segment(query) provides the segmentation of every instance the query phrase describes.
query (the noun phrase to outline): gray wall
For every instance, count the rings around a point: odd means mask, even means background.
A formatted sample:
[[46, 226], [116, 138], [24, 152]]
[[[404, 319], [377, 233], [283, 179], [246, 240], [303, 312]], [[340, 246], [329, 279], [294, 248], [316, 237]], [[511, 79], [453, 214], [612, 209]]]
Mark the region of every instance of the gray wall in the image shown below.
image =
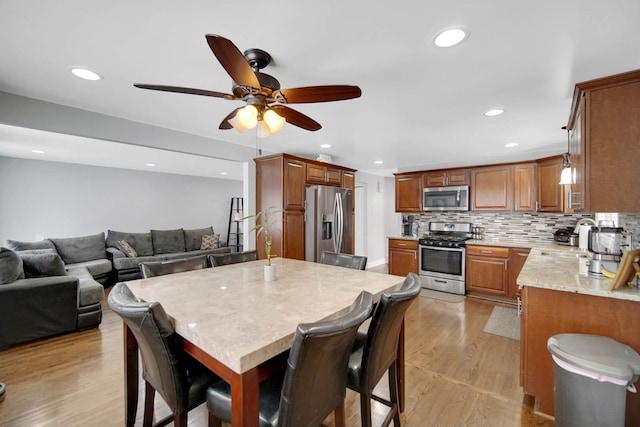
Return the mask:
[[243, 196], [242, 181], [227, 180], [71, 164], [0, 157], [0, 245], [7, 239], [20, 240], [38, 240], [49, 237], [71, 237], [98, 233], [109, 229], [133, 232], [145, 232], [152, 229], [199, 228], [212, 225], [215, 232], [221, 234], [221, 239], [226, 241], [230, 198]]

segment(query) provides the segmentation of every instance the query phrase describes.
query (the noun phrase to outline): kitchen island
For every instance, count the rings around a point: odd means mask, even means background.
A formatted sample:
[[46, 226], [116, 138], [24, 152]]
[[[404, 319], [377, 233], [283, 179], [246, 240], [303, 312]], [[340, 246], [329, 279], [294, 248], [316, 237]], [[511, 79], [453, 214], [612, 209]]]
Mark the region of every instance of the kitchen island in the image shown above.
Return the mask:
[[[521, 349], [521, 382], [525, 394], [536, 398], [536, 410], [541, 413], [554, 416], [553, 371], [553, 362], [547, 347], [548, 337], [561, 333], [581, 333], [607, 336], [630, 346], [640, 353], [640, 335], [637, 330], [640, 323], [640, 289], [627, 287], [612, 291], [608, 290], [611, 279], [588, 276], [585, 264], [587, 254], [574, 248], [546, 247], [534, 247], [516, 281], [522, 290]], [[640, 425], [640, 394], [627, 393], [627, 425]]]

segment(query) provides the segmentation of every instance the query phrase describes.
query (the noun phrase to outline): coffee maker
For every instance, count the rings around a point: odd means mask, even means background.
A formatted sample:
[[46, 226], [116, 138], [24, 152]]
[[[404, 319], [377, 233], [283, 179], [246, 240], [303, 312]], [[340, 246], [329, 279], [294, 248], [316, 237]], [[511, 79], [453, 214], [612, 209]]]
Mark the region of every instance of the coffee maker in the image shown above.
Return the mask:
[[605, 270], [616, 271], [620, 262], [622, 253], [622, 246], [623, 228], [619, 227], [592, 227], [589, 232], [588, 245], [589, 256], [588, 269], [589, 273], [596, 276], [602, 276], [601, 270], [604, 266]]
[[417, 225], [414, 215], [410, 215], [402, 214], [402, 223], [401, 232], [402, 236], [406, 236], [417, 237]]

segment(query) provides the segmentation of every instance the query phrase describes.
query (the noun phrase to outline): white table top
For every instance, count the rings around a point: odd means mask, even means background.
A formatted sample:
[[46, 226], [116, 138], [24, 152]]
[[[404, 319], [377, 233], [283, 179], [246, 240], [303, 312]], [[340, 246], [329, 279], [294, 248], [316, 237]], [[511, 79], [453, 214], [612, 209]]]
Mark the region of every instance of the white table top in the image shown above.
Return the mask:
[[265, 283], [263, 276], [264, 260], [131, 281], [126, 284], [138, 298], [147, 301], [159, 301], [174, 322], [177, 333], [234, 371], [243, 373], [291, 347], [296, 327], [299, 323], [314, 322], [336, 316], [347, 309], [363, 289], [378, 297], [382, 291], [397, 287], [402, 283], [403, 277], [350, 269], [282, 258], [275, 258], [271, 262], [277, 265], [277, 280]]

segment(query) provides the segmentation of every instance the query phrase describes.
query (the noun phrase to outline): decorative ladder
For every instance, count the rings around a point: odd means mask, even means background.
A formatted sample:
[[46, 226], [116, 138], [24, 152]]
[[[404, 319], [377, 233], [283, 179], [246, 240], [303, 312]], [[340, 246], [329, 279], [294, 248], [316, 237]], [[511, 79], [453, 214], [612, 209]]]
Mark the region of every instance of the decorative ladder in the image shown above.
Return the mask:
[[228, 242], [227, 245], [232, 248], [232, 251], [237, 252], [243, 252], [243, 246], [242, 240], [243, 233], [241, 227], [243, 215], [243, 197], [233, 197], [231, 199], [228, 230], [227, 237]]

